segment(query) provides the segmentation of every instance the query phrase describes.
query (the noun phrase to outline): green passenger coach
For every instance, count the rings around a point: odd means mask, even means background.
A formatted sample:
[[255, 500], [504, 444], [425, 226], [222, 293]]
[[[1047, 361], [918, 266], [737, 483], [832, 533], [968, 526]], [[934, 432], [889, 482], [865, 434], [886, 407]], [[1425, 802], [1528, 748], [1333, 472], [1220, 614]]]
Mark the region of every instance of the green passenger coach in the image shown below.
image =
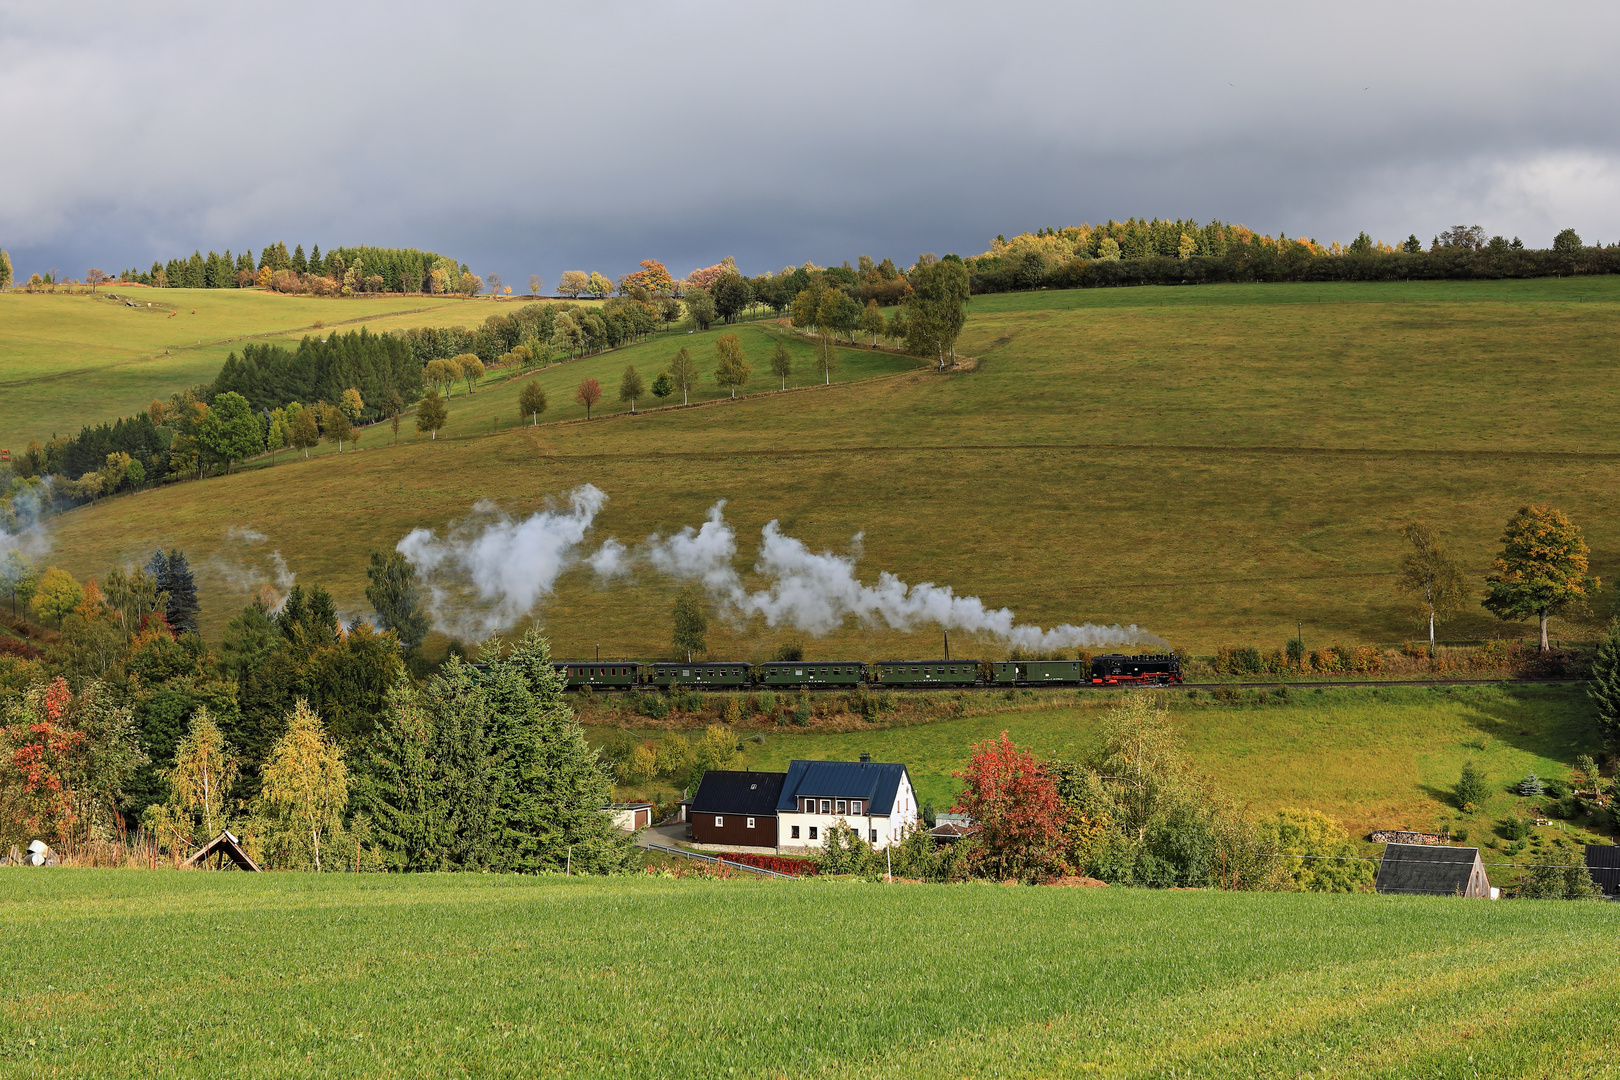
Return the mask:
[[739, 687], [751, 685], [752, 665], [740, 662], [708, 662], [702, 663], [656, 662], [650, 665], [652, 672], [650, 681], [652, 685], [667, 688], [676, 684], [694, 687]]
[[865, 664], [854, 661], [776, 661], [759, 664], [756, 669], [758, 684], [768, 686], [855, 686], [861, 684], [865, 671]]
[[875, 676], [874, 681], [887, 685], [901, 686], [939, 685], [954, 686], [972, 686], [977, 684], [982, 663], [977, 660], [926, 660], [922, 661], [884, 661], [874, 666]]
[[597, 661], [570, 660], [553, 662], [554, 669], [565, 678], [568, 689], [577, 689], [588, 686], [595, 687], [632, 687], [640, 682], [642, 669], [646, 666], [638, 662], [622, 661]]

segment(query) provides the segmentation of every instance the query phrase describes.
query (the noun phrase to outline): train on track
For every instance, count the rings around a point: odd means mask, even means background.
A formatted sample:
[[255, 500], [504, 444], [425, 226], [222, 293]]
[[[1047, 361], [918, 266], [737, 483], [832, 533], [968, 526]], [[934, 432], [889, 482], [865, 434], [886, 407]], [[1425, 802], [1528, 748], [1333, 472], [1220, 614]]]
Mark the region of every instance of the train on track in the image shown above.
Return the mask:
[[1181, 684], [1183, 680], [1179, 659], [1172, 654], [1130, 656], [1107, 653], [1084, 660], [1024, 660], [986, 661], [963, 659], [885, 661], [874, 663], [835, 660], [775, 661], [757, 664], [735, 661], [679, 662], [661, 661], [563, 660], [553, 664], [570, 689], [668, 689], [675, 686], [716, 689], [834, 689], [864, 686], [903, 689], [938, 687], [1128, 686]]

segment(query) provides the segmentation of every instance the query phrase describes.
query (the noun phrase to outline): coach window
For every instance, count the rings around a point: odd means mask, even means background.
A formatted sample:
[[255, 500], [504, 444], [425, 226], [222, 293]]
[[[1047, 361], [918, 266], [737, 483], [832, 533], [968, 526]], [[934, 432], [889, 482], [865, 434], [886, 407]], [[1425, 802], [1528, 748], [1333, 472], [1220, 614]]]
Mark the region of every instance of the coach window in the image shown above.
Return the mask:
[[719, 828], [724, 826], [724, 816], [716, 816], [714, 820], [715, 827]]

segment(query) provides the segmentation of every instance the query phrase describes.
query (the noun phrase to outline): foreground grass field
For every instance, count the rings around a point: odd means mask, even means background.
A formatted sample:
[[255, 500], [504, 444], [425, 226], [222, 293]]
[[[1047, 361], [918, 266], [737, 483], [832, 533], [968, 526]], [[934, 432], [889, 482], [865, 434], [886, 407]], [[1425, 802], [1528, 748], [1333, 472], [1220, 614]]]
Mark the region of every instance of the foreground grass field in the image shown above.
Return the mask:
[[269, 875], [0, 869], [0, 924], [10, 955], [0, 970], [0, 1073], [34, 1077], [168, 1076], [963, 1077], [1220, 1077], [1613, 1076], [1620, 972], [1611, 960], [1620, 911], [1616, 904], [974, 886], [880, 886], [848, 882]]
[[[0, 292], [0, 386], [8, 406], [0, 416], [0, 445], [19, 450], [30, 439], [77, 433], [83, 425], [109, 421], [144, 410], [152, 400], [214, 379], [226, 355], [251, 339], [292, 345], [319, 326], [340, 332], [368, 325], [374, 330], [417, 325], [476, 325], [496, 309], [493, 302], [421, 296], [383, 296], [342, 299], [287, 296], [254, 290], [214, 290], [154, 289], [113, 285], [96, 295]], [[107, 291], [138, 302], [136, 309], [106, 297]]]
[[[392, 448], [369, 432], [360, 451], [171, 488], [76, 511], [57, 524], [57, 560], [82, 577], [166, 543], [206, 557], [224, 550], [227, 528], [246, 524], [268, 535], [303, 580], [325, 582], [351, 610], [362, 611], [365, 556], [419, 526], [444, 527], [485, 497], [524, 513], [589, 481], [611, 496], [594, 535], [631, 541], [698, 522], [718, 498], [739, 531], [739, 570], [752, 563], [760, 527], [772, 518], [814, 547], [842, 550], [863, 534], [862, 573], [947, 584], [1036, 622], [1135, 622], [1195, 652], [1237, 640], [1280, 646], [1304, 620], [1306, 645], [1361, 641], [1399, 642], [1420, 629], [1392, 587], [1404, 521], [1430, 521], [1478, 576], [1487, 570], [1503, 523], [1525, 501], [1561, 505], [1587, 532], [1596, 573], [1611, 581], [1620, 565], [1620, 438], [1605, 420], [1616, 400], [1610, 342], [1620, 327], [1620, 278], [1500, 283], [1259, 286], [1054, 292], [975, 298], [961, 345], [979, 368], [941, 376], [927, 371], [601, 424], [565, 424]], [[561, 653], [648, 656], [667, 650], [671, 586], [648, 576], [604, 588], [579, 568], [564, 575], [540, 614]], [[916, 637], [853, 625], [809, 646], [812, 656], [923, 656], [939, 650], [932, 629]], [[760, 624], [711, 631], [714, 652], [757, 659], [783, 637]], [[223, 574], [205, 582], [204, 623], [216, 629], [247, 598]], [[1524, 632], [1472, 606], [1441, 631], [1454, 640]], [[467, 401], [467, 431], [490, 425], [496, 394]], [[574, 376], [561, 366], [551, 416]], [[624, 358], [600, 358], [613, 388]], [[960, 646], [993, 656], [1001, 644], [981, 640]], [[1607, 592], [1592, 605], [1602, 619], [1612, 604]]]

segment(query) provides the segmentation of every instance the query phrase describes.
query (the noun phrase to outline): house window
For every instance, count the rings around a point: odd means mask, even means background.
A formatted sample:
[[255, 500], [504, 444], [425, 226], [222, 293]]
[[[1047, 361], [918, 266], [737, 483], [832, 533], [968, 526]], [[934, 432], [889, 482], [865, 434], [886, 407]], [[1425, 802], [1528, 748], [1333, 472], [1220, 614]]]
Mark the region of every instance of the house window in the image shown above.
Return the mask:
[[822, 799], [820, 802], [820, 812], [823, 814], [830, 814], [832, 811], [832, 801], [827, 799]]
[[815, 801], [814, 799], [806, 798], [804, 801], [804, 813], [814, 813], [816, 808]]
[[809, 840], [815, 840], [818, 838], [818, 828], [815, 826], [809, 826]]
[[715, 816], [714, 823], [716, 828], [721, 828], [724, 824], [724, 816]]
[[850, 803], [850, 813], [853, 815], [858, 815], [862, 814], [862, 808], [863, 804], [861, 800], [852, 800]]
[[756, 826], [756, 819], [752, 817], [748, 817], [746, 820], [746, 829], [754, 829]]
[[800, 839], [800, 826], [795, 825], [791, 827], [791, 839]]
[[872, 843], [876, 843], [878, 839], [878, 831], [875, 829], [870, 829], [870, 839]]
[[848, 805], [846, 800], [837, 800], [835, 812], [839, 814], [844, 814], [848, 812]]

